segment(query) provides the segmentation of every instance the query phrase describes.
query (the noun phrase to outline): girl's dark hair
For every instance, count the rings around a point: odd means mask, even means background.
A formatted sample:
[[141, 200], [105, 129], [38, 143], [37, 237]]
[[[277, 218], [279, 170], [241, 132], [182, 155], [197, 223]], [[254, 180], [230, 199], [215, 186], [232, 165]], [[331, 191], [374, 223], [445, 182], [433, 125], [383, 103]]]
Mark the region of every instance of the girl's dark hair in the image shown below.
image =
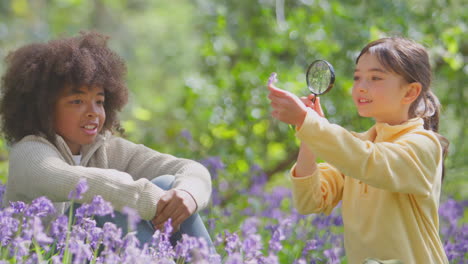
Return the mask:
[[95, 32], [81, 32], [79, 36], [54, 40], [44, 43], [35, 43], [24, 46], [8, 54], [5, 59], [6, 65], [6, 71], [1, 80], [1, 95], [0, 102], [1, 128], [8, 142], [13, 143], [28, 135], [45, 135], [50, 141], [55, 142], [54, 119], [54, 107], [60, 91], [67, 86], [77, 87], [102, 87], [105, 92], [105, 107], [106, 118], [102, 132], [107, 130], [120, 129], [117, 114], [128, 101], [128, 90], [124, 80], [126, 73], [126, 67], [123, 59], [107, 47], [108, 37]]
[[[442, 146], [443, 152], [443, 160], [447, 155], [448, 151], [449, 141], [438, 133], [439, 125], [440, 107], [440, 103], [435, 94], [431, 91], [430, 87], [432, 79], [432, 72], [428, 55], [426, 49], [420, 44], [408, 39], [397, 37], [379, 39], [369, 43], [366, 47], [363, 48], [356, 60], [356, 65], [361, 56], [367, 53], [375, 55], [384, 68], [401, 76], [409, 83], [417, 82], [421, 84], [422, 88], [421, 92], [417, 99], [411, 104], [408, 113], [410, 118], [419, 117], [423, 118], [424, 122], [424, 128], [435, 132]], [[443, 172], [442, 179], [445, 173]]]

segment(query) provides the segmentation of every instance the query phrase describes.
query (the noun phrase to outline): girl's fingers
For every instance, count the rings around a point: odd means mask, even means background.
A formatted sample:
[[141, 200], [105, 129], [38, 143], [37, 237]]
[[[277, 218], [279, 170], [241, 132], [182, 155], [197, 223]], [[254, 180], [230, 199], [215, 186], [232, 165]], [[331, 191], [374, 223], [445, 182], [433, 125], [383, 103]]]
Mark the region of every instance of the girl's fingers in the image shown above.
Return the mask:
[[300, 99], [307, 107], [311, 107], [312, 105], [311, 99], [310, 101], [308, 98], [309, 97], [301, 97]]
[[317, 97], [315, 103], [313, 107], [316, 112], [322, 117], [324, 117], [323, 109], [322, 108], [320, 102], [320, 97]]
[[315, 110], [319, 113], [319, 115], [323, 116], [323, 112], [321, 108], [320, 99], [320, 97], [317, 97], [315, 103], [314, 108], [315, 106]]
[[[308, 101], [306, 104], [305, 102], [306, 106], [307, 106], [315, 110], [320, 116], [324, 117], [324, 115], [320, 102], [320, 97], [317, 96], [313, 94], [311, 94], [307, 97]], [[315, 103], [312, 102], [314, 98], [316, 96]]]
[[270, 96], [271, 95], [279, 97], [283, 97], [288, 96], [288, 92], [279, 88], [278, 88], [273, 85], [269, 85], [268, 88], [270, 92]]

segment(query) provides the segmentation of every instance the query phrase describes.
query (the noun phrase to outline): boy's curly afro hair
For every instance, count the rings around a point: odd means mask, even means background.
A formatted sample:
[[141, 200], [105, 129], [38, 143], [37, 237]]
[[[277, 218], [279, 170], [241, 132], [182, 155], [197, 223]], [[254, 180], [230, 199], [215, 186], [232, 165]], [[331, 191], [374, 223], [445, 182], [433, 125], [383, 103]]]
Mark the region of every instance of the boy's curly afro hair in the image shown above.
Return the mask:
[[128, 90], [124, 80], [126, 73], [126, 67], [123, 59], [107, 46], [108, 37], [95, 32], [82, 32], [79, 36], [54, 40], [44, 43], [35, 43], [24, 46], [8, 54], [5, 60], [7, 68], [1, 82], [1, 90], [0, 109], [2, 130], [7, 141], [11, 143], [17, 142], [26, 135], [43, 135], [53, 142], [55, 138], [54, 123], [54, 108], [59, 92], [68, 85], [75, 87], [102, 87], [105, 91], [105, 106], [106, 119], [102, 132], [115, 128], [119, 128], [117, 114], [128, 101]]

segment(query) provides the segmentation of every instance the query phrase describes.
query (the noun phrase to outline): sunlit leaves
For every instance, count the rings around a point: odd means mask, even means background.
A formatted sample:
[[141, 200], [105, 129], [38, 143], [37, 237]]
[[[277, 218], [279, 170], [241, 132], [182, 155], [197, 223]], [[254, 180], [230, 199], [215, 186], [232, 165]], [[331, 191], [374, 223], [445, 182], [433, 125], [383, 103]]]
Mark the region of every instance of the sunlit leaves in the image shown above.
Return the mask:
[[[279, 142], [286, 153], [298, 148], [295, 137], [288, 127], [271, 119], [265, 81], [273, 70], [279, 74], [279, 86], [301, 96], [306, 95], [305, 80], [305, 69], [312, 60], [319, 58], [327, 59], [334, 65], [337, 77], [333, 90], [322, 98], [328, 119], [352, 130], [366, 130], [373, 122], [358, 117], [352, 102], [349, 98], [356, 55], [368, 41], [382, 36], [401, 35], [413, 38], [428, 47], [435, 75], [433, 88], [444, 106], [441, 130], [453, 142], [448, 164], [449, 171], [446, 185], [450, 183], [450, 174], [458, 175], [455, 168], [466, 168], [467, 145], [464, 141], [467, 93], [464, 88], [466, 83], [467, 19], [463, 1], [402, 0], [348, 1], [303, 0], [299, 1], [247, 0], [150, 1], [146, 0], [118, 1], [107, 0], [103, 1], [65, 0], [42, 1], [6, 0], [0, 2], [0, 55], [4, 56], [15, 47], [30, 41], [45, 40], [64, 35], [74, 35], [79, 31], [93, 28], [111, 36], [110, 45], [126, 60], [128, 67], [128, 85], [131, 91], [130, 102], [122, 114], [123, 124], [129, 138], [140, 143], [148, 144], [163, 152], [178, 153], [186, 157], [199, 159], [206, 155], [219, 155], [231, 162], [242, 159], [250, 165], [254, 163], [266, 169], [274, 168], [281, 159], [287, 157], [271, 142]], [[196, 144], [188, 146], [179, 142], [181, 131], [190, 131]], [[235, 165], [225, 177], [235, 179], [239, 173]]]
[[142, 120], [143, 121], [147, 121], [151, 119], [151, 112], [148, 110], [140, 107], [136, 107], [138, 108], [133, 109], [133, 113], [136, 119]]
[[30, 12], [30, 7], [27, 0], [16, 0], [11, 2], [11, 8], [15, 15], [20, 16], [24, 16], [28, 15], [31, 11]]

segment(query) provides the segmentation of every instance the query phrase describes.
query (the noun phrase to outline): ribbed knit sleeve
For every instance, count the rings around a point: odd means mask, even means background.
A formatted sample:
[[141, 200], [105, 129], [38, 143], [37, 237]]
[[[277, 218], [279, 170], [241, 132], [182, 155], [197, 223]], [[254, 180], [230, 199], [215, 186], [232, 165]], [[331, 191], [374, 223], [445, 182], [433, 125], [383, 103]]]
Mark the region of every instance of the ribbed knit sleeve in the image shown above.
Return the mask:
[[53, 202], [64, 202], [68, 200], [68, 195], [82, 178], [87, 180], [89, 188], [80, 202], [86, 203], [91, 201], [95, 195], [100, 195], [106, 200], [112, 203], [114, 209], [120, 210], [125, 206], [135, 208], [143, 219], [150, 220], [155, 216], [157, 202], [163, 193], [163, 191], [145, 178], [133, 179], [131, 175], [125, 172], [114, 169], [105, 169], [93, 167], [74, 166], [67, 164], [54, 146], [48, 142], [34, 141], [23, 141], [14, 145], [10, 151], [9, 176], [5, 200], [13, 201], [20, 200], [28, 202], [40, 196], [46, 196]]
[[158, 176], [165, 175], [171, 175], [175, 176], [175, 181], [172, 187], [175, 189], [181, 189], [186, 191], [192, 195], [197, 205], [197, 210], [201, 210], [207, 206], [211, 193], [211, 177], [207, 169], [199, 163], [192, 160], [182, 158], [178, 158], [168, 154], [161, 153], [140, 144], [136, 144], [119, 137], [112, 137], [106, 144], [109, 167], [124, 171], [133, 176], [135, 180], [139, 180], [146, 179], [151, 180]]

